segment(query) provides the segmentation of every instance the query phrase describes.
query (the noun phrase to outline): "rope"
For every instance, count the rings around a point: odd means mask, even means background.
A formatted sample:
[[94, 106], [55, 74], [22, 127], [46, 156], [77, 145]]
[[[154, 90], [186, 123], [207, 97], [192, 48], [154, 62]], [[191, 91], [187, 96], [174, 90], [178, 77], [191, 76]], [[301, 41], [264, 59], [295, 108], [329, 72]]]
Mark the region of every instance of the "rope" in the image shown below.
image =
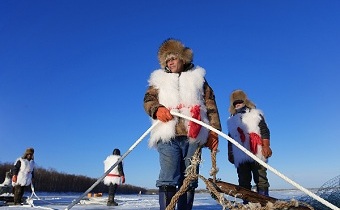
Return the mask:
[[166, 208], [166, 210], [171, 210], [175, 209], [176, 204], [180, 196], [187, 192], [188, 189], [191, 182], [197, 180], [198, 176], [197, 175], [197, 170], [196, 170], [201, 161], [200, 159], [202, 146], [199, 146], [192, 157], [190, 167], [189, 165], [186, 169], [186, 175], [185, 173], [186, 178], [184, 179], [183, 183], [178, 192], [174, 195], [169, 204]]
[[39, 206], [35, 206], [33, 202], [33, 196], [34, 196], [39, 200], [43, 201], [50, 204], [54, 204], [49, 202], [48, 202], [41, 199], [37, 196], [35, 192], [33, 183], [31, 183], [31, 190], [32, 192], [30, 197], [29, 198], [28, 197], [26, 201], [31, 207], [35, 208], [39, 208], [44, 209], [53, 210], [53, 208]]
[[232, 143], [249, 156], [255, 160], [263, 166], [271, 171], [283, 179], [297, 188], [326, 206], [334, 210], [340, 210], [339, 208], [320, 197], [305, 188], [301, 186], [278, 171], [260, 159], [250, 152], [236, 141], [227, 135], [209, 125], [198, 120], [187, 116], [172, 110], [171, 109], [170, 113], [175, 116], [181, 117], [194, 122], [203, 126], [208, 129], [213, 131], [218, 134]]
[[217, 168], [216, 161], [217, 151], [211, 151], [212, 169], [211, 167], [210, 176], [214, 177], [213, 178], [213, 182], [217, 181], [216, 180], [216, 174], [218, 173], [219, 169]]
[[[183, 182], [183, 184], [177, 193], [174, 195], [169, 204], [166, 208], [166, 210], [174, 210], [177, 202], [180, 196], [187, 192], [189, 188], [191, 182], [196, 180], [199, 178], [204, 182], [207, 188], [212, 195], [213, 198], [222, 206], [224, 210], [228, 209], [232, 210], [236, 210], [240, 209], [245, 210], [245, 209], [260, 210], [285, 209], [289, 209], [291, 207], [299, 207], [299, 202], [295, 200], [287, 201], [289, 202], [283, 201], [277, 201], [273, 203], [268, 202], [266, 206], [263, 206], [259, 203], [250, 203], [246, 205], [236, 201], [236, 196], [234, 201], [229, 200], [225, 198], [225, 194], [218, 191], [218, 187], [212, 182], [207, 179], [203, 176], [197, 173], [196, 169], [201, 162], [201, 155], [202, 145], [196, 151], [191, 160], [191, 164], [186, 170], [186, 177]], [[212, 159], [213, 165], [216, 165], [216, 159]], [[309, 209], [313, 210], [314, 208], [306, 204]], [[216, 152], [212, 152], [212, 156], [216, 156]]]

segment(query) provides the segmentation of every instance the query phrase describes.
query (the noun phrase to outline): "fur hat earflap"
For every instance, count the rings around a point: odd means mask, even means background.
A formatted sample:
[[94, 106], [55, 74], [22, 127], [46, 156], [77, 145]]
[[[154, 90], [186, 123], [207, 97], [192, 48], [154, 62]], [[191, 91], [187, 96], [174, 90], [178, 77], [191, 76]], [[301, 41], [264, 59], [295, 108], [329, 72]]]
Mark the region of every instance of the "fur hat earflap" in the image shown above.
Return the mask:
[[34, 150], [33, 148], [27, 148], [23, 156], [23, 158], [27, 158], [25, 157], [29, 154], [33, 155], [32, 156], [32, 158], [33, 160]]
[[250, 100], [248, 98], [245, 92], [239, 89], [234, 91], [233, 91], [230, 96], [230, 104], [229, 111], [233, 116], [236, 112], [236, 110], [234, 106], [234, 102], [237, 101], [243, 101], [244, 104], [249, 108], [256, 108], [256, 105]]
[[193, 60], [193, 51], [189, 48], [184, 46], [180, 41], [175, 39], [170, 38], [166, 40], [161, 44], [161, 45], [158, 52], [158, 59], [160, 64], [162, 68], [166, 68], [166, 62], [169, 58], [174, 57], [181, 59], [185, 64], [191, 63]]

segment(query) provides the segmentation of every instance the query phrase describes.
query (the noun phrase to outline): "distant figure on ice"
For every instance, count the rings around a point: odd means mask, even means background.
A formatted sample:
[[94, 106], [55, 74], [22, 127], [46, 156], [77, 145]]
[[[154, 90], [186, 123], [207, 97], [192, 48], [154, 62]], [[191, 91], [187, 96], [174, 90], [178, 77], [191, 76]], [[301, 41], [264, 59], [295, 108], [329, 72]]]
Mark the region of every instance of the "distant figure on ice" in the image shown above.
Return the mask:
[[5, 175], [5, 179], [1, 185], [0, 183], [0, 195], [4, 193], [11, 193], [12, 191], [12, 173], [10, 169]]
[[[218, 149], [218, 135], [195, 123], [182, 118], [175, 117], [170, 114], [170, 109], [175, 111], [202, 121], [221, 131], [220, 120], [213, 90], [209, 85], [205, 78], [206, 70], [193, 64], [193, 53], [191, 49], [183, 45], [179, 40], [171, 39], [167, 39], [161, 45], [158, 51], [158, 58], [161, 68], [152, 72], [149, 81], [149, 86], [144, 97], [144, 108], [146, 112], [151, 118], [153, 124], [158, 120], [162, 121], [151, 132], [149, 146], [157, 148], [159, 153], [160, 167], [160, 172], [156, 185], [159, 189], [159, 199], [160, 209], [163, 210], [167, 207], [178, 189], [182, 186], [186, 169], [190, 164], [190, 159], [194, 154], [199, 145], [204, 145], [215, 151]], [[180, 197], [177, 203], [177, 209], [184, 210], [191, 210], [193, 205], [195, 189], [199, 185], [197, 180], [190, 184], [189, 190]]]
[[34, 169], [35, 165], [34, 158], [34, 149], [32, 148], [27, 148], [23, 156], [17, 159], [15, 163], [12, 171], [13, 175], [12, 180], [12, 184], [14, 188], [14, 205], [20, 205], [22, 202], [22, 198], [26, 187], [30, 185], [33, 181], [34, 175]]
[[[265, 121], [263, 112], [257, 109], [254, 103], [248, 99], [246, 93], [241, 90], [234, 90], [230, 96], [230, 104], [229, 111], [231, 115], [227, 121], [229, 134], [232, 138], [263, 161], [266, 162], [269, 157], [271, 157], [272, 153], [270, 146], [270, 132]], [[252, 175], [256, 185], [258, 193], [264, 195], [268, 196], [269, 183], [267, 176], [267, 169], [257, 162], [234, 145], [228, 141], [228, 159], [237, 169], [239, 186], [251, 190]]]
[[[114, 201], [115, 194], [118, 187], [118, 185], [125, 183], [125, 177], [123, 169], [123, 164], [121, 161], [116, 167], [112, 169], [112, 170], [104, 179], [104, 184], [109, 186], [109, 190], [108, 197], [107, 206], [116, 206], [119, 204], [118, 203]], [[105, 159], [104, 164], [104, 168], [105, 172], [113, 165], [116, 163], [121, 156], [120, 150], [116, 148], [115, 150], [114, 148], [112, 155], [110, 155]]]

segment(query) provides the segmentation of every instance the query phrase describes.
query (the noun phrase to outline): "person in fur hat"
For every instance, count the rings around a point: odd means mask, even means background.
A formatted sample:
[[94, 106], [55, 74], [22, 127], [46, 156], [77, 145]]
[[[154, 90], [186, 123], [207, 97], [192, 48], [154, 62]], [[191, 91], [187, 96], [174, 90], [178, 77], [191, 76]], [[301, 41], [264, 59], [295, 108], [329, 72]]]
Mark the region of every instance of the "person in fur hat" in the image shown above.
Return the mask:
[[[104, 178], [104, 184], [108, 186], [109, 186], [109, 190], [108, 197], [107, 206], [117, 206], [118, 204], [114, 199], [118, 186], [124, 183], [125, 183], [125, 177], [123, 168], [123, 164], [121, 161], [117, 166], [113, 168], [111, 172]], [[119, 148], [115, 148], [112, 153], [112, 155], [109, 155], [104, 161], [104, 168], [105, 172], [110, 169], [112, 165], [113, 165], [121, 158], [121, 154]]]
[[20, 157], [15, 161], [14, 166], [12, 170], [13, 175], [12, 178], [12, 182], [14, 193], [14, 205], [21, 205], [24, 192], [26, 187], [30, 185], [31, 185], [32, 182], [34, 177], [34, 169], [35, 165], [34, 158], [34, 149], [32, 148], [27, 148], [24, 153], [22, 157]]
[[[184, 179], [185, 170], [190, 164], [190, 160], [199, 145], [204, 145], [213, 151], [217, 151], [218, 145], [218, 135], [199, 125], [191, 121], [171, 115], [170, 110], [189, 116], [204, 122], [221, 131], [221, 127], [218, 110], [216, 104], [214, 93], [205, 78], [206, 72], [204, 68], [193, 65], [193, 51], [178, 40], [174, 39], [167, 39], [161, 45], [158, 51], [158, 58], [161, 68], [152, 72], [148, 81], [149, 85], [144, 97], [144, 108], [146, 112], [150, 117], [152, 122], [161, 121], [150, 133], [149, 147], [155, 147], [159, 153], [160, 167], [160, 172], [156, 185], [159, 189], [159, 202], [161, 210], [165, 209], [170, 202], [177, 190], [176, 187], [180, 188]], [[197, 180], [190, 185], [190, 189], [180, 197], [177, 203], [177, 208], [183, 210], [191, 210], [194, 199], [195, 188], [198, 186]]]
[[[231, 114], [227, 122], [228, 126], [229, 135], [236, 141], [259, 158], [265, 162], [271, 157], [272, 153], [270, 146], [270, 132], [264, 118], [264, 115], [262, 111], [256, 108], [255, 104], [249, 100], [245, 92], [241, 90], [234, 90], [230, 96], [230, 104], [229, 111]], [[237, 169], [239, 186], [251, 190], [252, 175], [256, 185], [258, 193], [264, 195], [268, 196], [268, 192], [269, 184], [267, 176], [266, 168], [261, 165], [230, 142], [228, 140], [228, 159]]]

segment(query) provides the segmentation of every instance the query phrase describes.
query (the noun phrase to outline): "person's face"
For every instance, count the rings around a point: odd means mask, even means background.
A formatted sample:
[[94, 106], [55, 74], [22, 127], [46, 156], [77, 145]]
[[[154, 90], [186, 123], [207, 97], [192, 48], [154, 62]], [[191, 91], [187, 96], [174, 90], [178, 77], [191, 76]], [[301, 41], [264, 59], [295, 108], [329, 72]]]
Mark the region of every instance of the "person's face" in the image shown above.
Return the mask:
[[31, 160], [33, 156], [33, 154], [28, 153], [26, 156], [27, 160]]
[[242, 108], [246, 105], [243, 103], [239, 103], [235, 105], [235, 109], [237, 110]]
[[233, 102], [233, 105], [236, 110], [243, 108], [245, 105], [244, 101], [242, 100], [237, 100]]
[[175, 57], [173, 57], [169, 59], [166, 64], [167, 64], [167, 66], [172, 73], [179, 73], [183, 71], [184, 65], [183, 61]]

